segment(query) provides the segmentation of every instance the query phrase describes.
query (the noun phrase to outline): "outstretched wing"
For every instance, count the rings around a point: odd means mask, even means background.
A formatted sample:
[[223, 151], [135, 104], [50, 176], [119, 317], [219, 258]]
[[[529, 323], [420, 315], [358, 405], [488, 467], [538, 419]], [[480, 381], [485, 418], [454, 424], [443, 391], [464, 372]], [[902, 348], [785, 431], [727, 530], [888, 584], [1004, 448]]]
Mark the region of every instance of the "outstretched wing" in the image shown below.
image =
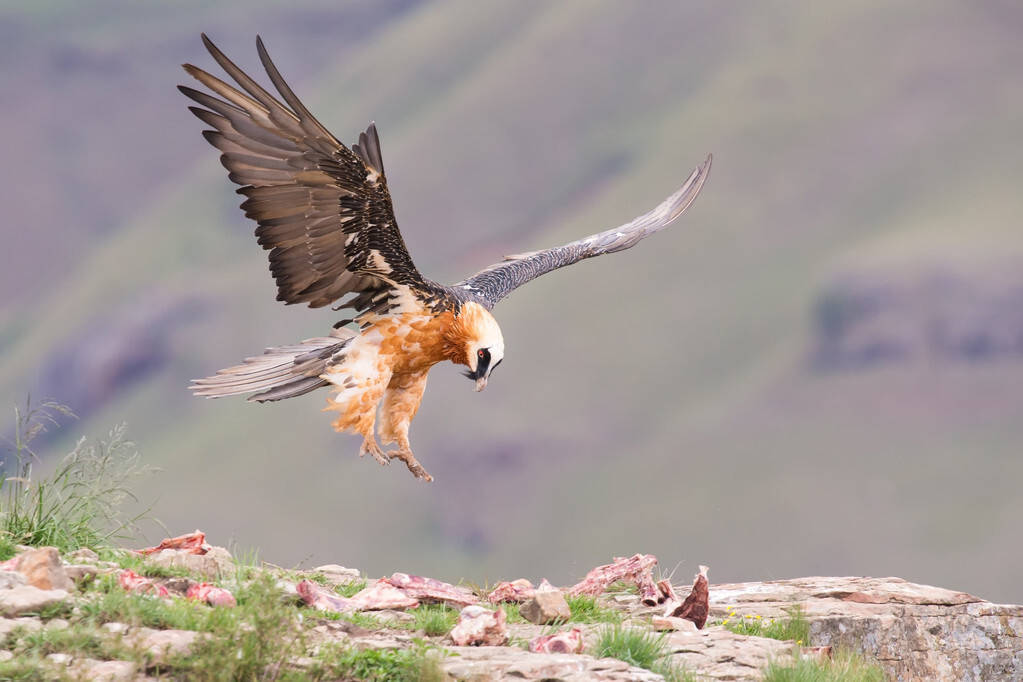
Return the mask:
[[544, 274], [587, 258], [628, 249], [644, 238], [666, 227], [687, 209], [698, 195], [709, 174], [713, 156], [709, 155], [704, 163], [697, 167], [679, 189], [651, 211], [623, 225], [555, 248], [510, 256], [499, 262], [454, 285], [454, 289], [463, 291], [478, 300], [489, 309], [516, 288]]
[[411, 290], [421, 301], [438, 303], [438, 285], [424, 279], [415, 267], [396, 224], [386, 182], [375, 124], [370, 126], [349, 149], [324, 128], [304, 106], [278, 72], [258, 37], [257, 48], [262, 64], [285, 105], [237, 67], [203, 34], [205, 48], [244, 92], [188, 63], [183, 68], [220, 98], [180, 85], [179, 90], [202, 106], [189, 108], [197, 117], [215, 129], [203, 131], [205, 139], [222, 152], [221, 161], [247, 200], [240, 204], [246, 215], [259, 223], [255, 233], [262, 248], [269, 250], [270, 269], [278, 286], [277, 300], [320, 308], [350, 294], [355, 295], [337, 307], [385, 308]]

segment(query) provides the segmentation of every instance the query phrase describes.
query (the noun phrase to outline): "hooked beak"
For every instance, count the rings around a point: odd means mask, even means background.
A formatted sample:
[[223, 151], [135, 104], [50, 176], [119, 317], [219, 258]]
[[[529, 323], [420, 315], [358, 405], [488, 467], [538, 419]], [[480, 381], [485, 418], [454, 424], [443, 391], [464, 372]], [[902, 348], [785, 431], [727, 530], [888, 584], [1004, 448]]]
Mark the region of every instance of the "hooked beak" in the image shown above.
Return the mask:
[[486, 387], [487, 383], [487, 376], [476, 379], [476, 386], [475, 388], [476, 392], [480, 392]]

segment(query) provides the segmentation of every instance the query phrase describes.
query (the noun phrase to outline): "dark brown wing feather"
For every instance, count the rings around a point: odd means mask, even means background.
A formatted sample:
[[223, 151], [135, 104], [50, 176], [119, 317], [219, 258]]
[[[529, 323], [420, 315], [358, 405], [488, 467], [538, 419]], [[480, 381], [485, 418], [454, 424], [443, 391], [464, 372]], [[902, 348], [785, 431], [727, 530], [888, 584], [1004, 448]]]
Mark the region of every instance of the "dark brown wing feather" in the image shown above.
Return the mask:
[[678, 190], [649, 212], [623, 225], [555, 248], [510, 256], [495, 264], [456, 284], [452, 288], [460, 294], [471, 296], [489, 309], [516, 288], [544, 274], [587, 258], [628, 249], [644, 238], [666, 227], [688, 208], [699, 193], [709, 174], [713, 156], [709, 155], [704, 163], [697, 167]]
[[270, 59], [259, 37], [256, 44], [261, 62], [283, 103], [243, 72], [203, 34], [202, 39], [209, 52], [242, 91], [190, 64], [183, 68], [217, 96], [179, 85], [181, 92], [202, 106], [189, 109], [213, 129], [204, 131], [204, 137], [222, 152], [221, 160], [233, 182], [243, 186], [237, 191], [248, 198], [240, 206], [256, 222], [258, 243], [269, 251], [270, 269], [278, 288], [278, 300], [321, 308], [349, 294], [355, 295], [340, 305], [361, 310], [387, 307], [398, 294], [411, 290], [421, 301], [443, 308], [447, 301], [444, 288], [424, 278], [414, 265], [397, 226], [385, 178], [378, 136], [372, 123], [350, 150], [321, 125], [296, 96]]

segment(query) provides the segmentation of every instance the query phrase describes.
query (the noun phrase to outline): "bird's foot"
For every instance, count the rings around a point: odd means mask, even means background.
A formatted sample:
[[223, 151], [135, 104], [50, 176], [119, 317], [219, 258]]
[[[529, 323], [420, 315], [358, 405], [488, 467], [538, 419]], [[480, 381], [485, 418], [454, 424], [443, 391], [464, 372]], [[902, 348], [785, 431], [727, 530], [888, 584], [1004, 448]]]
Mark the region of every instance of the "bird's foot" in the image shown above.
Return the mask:
[[405, 463], [409, 470], [416, 478], [428, 482], [432, 482], [433, 478], [422, 466], [417, 460], [411, 451], [407, 449], [400, 449], [387, 452], [387, 456], [392, 459], [396, 458], [401, 460]]
[[359, 456], [362, 457], [367, 453], [372, 455], [374, 459], [382, 465], [388, 465], [390, 461], [378, 444], [374, 438], [369, 438], [364, 440], [359, 452]]

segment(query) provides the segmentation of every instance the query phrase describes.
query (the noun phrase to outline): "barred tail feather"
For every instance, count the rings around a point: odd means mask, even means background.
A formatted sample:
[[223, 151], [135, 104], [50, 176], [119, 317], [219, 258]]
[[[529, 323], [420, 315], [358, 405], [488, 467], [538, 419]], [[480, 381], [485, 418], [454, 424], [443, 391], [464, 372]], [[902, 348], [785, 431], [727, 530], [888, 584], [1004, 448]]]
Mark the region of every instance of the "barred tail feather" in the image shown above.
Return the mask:
[[252, 393], [247, 400], [260, 402], [273, 401], [302, 395], [329, 383], [319, 377], [331, 362], [357, 334], [349, 329], [334, 329], [330, 337], [319, 337], [305, 340], [299, 344], [268, 348], [263, 355], [246, 358], [242, 364], [220, 370], [215, 375], [202, 379], [193, 380], [190, 388], [195, 395], [213, 398]]

